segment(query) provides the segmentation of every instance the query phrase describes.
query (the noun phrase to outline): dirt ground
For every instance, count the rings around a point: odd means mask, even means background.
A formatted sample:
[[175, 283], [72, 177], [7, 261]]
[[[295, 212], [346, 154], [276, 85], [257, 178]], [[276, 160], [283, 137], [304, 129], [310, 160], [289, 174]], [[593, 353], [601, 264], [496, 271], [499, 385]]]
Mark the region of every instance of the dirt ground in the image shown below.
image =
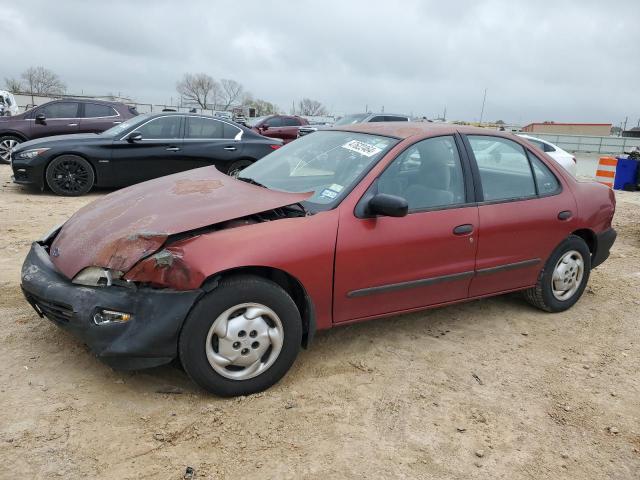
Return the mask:
[[264, 393], [231, 400], [213, 397], [196, 388], [181, 370], [169, 366], [137, 373], [116, 372], [98, 362], [78, 340], [35, 314], [19, 293], [20, 267], [31, 242], [102, 193], [74, 199], [32, 192], [11, 184], [9, 166], [0, 167], [0, 479], [61, 478], [182, 479], [188, 465], [195, 470], [196, 478], [295, 478], [572, 479], [640, 479], [640, 193], [619, 193], [615, 225], [619, 234], [610, 259], [593, 273], [587, 292], [574, 308], [561, 314], [544, 314], [527, 305], [517, 294], [350, 326], [319, 334], [310, 350], [302, 352], [290, 373], [278, 385]]

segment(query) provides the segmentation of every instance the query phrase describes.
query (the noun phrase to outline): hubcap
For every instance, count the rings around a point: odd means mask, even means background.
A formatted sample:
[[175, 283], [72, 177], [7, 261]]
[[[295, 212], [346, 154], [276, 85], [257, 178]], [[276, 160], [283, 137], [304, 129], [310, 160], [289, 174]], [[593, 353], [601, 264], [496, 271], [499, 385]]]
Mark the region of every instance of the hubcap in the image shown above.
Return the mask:
[[0, 158], [5, 161], [8, 162], [10, 159], [11, 152], [18, 144], [17, 140], [7, 139], [0, 142]]
[[573, 250], [566, 253], [560, 258], [555, 267], [552, 278], [552, 291], [555, 298], [562, 301], [568, 300], [574, 295], [581, 285], [584, 274], [584, 263], [583, 258], [580, 252]]
[[83, 164], [72, 160], [62, 161], [54, 167], [53, 174], [53, 180], [58, 187], [65, 192], [72, 193], [80, 191], [87, 185], [89, 178], [89, 173]]
[[235, 380], [245, 380], [255, 377], [271, 367], [281, 352], [284, 336], [284, 330], [281, 321], [275, 312], [266, 306], [255, 303], [244, 303], [230, 308], [217, 317], [210, 328], [206, 339], [205, 350], [207, 358], [212, 368], [221, 375], [227, 378]]

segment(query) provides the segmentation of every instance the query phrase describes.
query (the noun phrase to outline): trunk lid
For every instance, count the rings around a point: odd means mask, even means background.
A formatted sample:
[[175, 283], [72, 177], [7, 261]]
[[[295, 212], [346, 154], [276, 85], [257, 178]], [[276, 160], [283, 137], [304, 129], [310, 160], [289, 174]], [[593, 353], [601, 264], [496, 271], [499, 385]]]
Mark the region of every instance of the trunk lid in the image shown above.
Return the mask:
[[83, 207], [66, 222], [52, 244], [50, 250], [51, 260], [59, 271], [71, 279], [85, 267], [96, 266], [126, 272], [141, 259], [154, 253], [163, 245], [169, 235], [185, 232], [300, 202], [309, 197], [312, 193], [288, 193], [271, 190], [234, 179], [220, 172], [214, 167], [204, 167], [156, 179], [132, 186], [110, 194]]

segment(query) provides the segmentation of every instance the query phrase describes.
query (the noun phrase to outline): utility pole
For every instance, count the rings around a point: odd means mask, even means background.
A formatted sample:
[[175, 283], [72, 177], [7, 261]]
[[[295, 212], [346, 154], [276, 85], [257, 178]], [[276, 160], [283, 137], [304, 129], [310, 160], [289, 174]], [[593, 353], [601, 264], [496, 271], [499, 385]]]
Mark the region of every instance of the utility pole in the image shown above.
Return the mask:
[[486, 100], [487, 88], [485, 88], [483, 98], [481, 111], [479, 125], [480, 127], [482, 124], [483, 117], [485, 105]]
[[623, 129], [623, 131], [626, 131], [627, 127], [628, 117], [627, 115], [625, 118]]
[[384, 113], [384, 104], [381, 108], [381, 113]]
[[369, 112], [368, 105], [369, 104], [365, 105], [365, 113], [368, 113]]
[[445, 104], [444, 109], [444, 110], [442, 118], [443, 122], [446, 122], [446, 117], [447, 109]]

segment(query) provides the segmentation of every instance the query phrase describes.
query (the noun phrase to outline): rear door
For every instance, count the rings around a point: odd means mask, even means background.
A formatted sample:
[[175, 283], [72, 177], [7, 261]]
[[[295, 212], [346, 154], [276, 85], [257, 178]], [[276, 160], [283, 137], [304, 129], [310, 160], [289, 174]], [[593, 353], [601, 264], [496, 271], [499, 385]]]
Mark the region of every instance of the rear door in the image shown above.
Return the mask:
[[117, 111], [111, 106], [103, 104], [93, 103], [81, 103], [81, 114], [82, 118], [80, 120], [79, 131], [85, 133], [100, 133], [118, 124], [122, 123], [123, 120]]
[[[260, 131], [260, 134], [269, 137], [283, 139], [283, 117], [277, 116], [268, 119], [264, 122]], [[267, 127], [266, 129], [263, 127]]]
[[336, 249], [334, 295], [334, 322], [343, 322], [465, 299], [474, 273], [478, 219], [478, 209], [474, 202], [468, 165], [460, 155], [458, 148], [460, 143], [452, 134], [423, 140], [406, 149], [390, 164], [374, 183], [368, 193], [383, 193], [407, 198], [410, 214], [400, 218], [384, 217], [362, 218], [349, 209], [341, 211]]
[[221, 120], [203, 116], [187, 116], [184, 142], [182, 152], [180, 156], [180, 164], [176, 164], [176, 168], [187, 169], [213, 165], [225, 173], [233, 162], [242, 158], [243, 154], [242, 130], [234, 125]]
[[502, 292], [534, 285], [545, 262], [555, 247], [575, 229], [574, 215], [576, 211], [575, 199], [560, 177], [531, 151], [513, 140], [486, 135], [467, 135], [464, 141], [471, 155], [481, 197], [478, 210], [480, 231], [475, 276], [471, 284], [470, 297]]
[[[184, 116], [178, 115], [168, 115], [155, 117], [137, 127], [131, 132], [124, 134], [113, 142], [111, 163], [114, 182], [114, 186], [120, 186], [133, 184], [179, 171], [183, 142], [183, 130]], [[139, 132], [142, 136], [142, 140], [131, 143], [125, 139], [132, 132]]]
[[282, 126], [280, 129], [280, 136], [279, 138], [283, 139], [285, 143], [295, 140], [298, 136], [298, 130], [301, 125], [300, 119], [296, 117], [282, 117]]
[[[74, 134], [79, 132], [80, 112], [80, 103], [72, 101], [56, 101], [44, 105], [36, 109], [33, 114], [33, 118], [30, 133], [32, 139], [50, 136], [68, 134]], [[41, 114], [46, 118], [41, 121], [36, 120], [36, 117]]]

